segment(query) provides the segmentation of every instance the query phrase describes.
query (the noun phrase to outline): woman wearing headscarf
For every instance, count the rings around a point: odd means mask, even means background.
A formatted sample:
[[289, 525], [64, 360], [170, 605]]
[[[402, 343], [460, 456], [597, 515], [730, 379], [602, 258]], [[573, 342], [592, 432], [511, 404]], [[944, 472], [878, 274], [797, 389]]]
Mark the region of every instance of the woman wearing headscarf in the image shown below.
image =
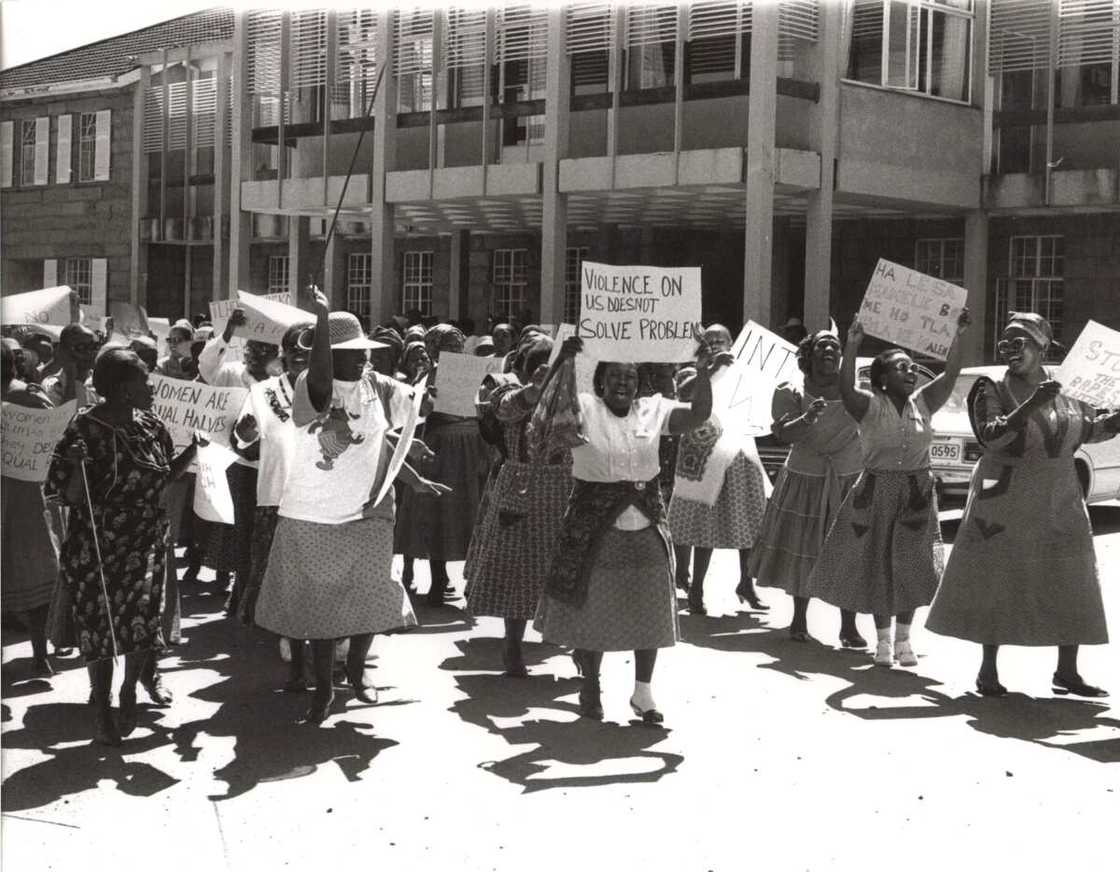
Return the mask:
[[[873, 614], [877, 633], [876, 666], [918, 665], [910, 639], [910, 626], [916, 609], [932, 602], [944, 564], [934, 481], [929, 464], [929, 447], [932, 437], [931, 419], [951, 395], [962, 364], [961, 337], [971, 324], [967, 307], [959, 314], [957, 330], [948, 353], [944, 371], [921, 389], [917, 389], [918, 365], [899, 347], [879, 353], [870, 366], [870, 392], [856, 386], [856, 360], [864, 332], [857, 318], [849, 329], [838, 386], [845, 410], [858, 423], [864, 469], [844, 500], [807, 581], [806, 593], [846, 610]], [[895, 622], [893, 647], [891, 636], [892, 617]]]
[[[192, 448], [173, 458], [172, 440], [163, 422], [151, 412], [152, 393], [146, 368], [133, 351], [110, 347], [97, 358], [93, 373], [94, 388], [103, 401], [78, 412], [55, 448], [44, 487], [46, 499], [63, 503], [70, 511], [60, 562], [64, 581], [68, 585], [82, 653], [88, 665], [93, 693], [96, 741], [116, 745], [136, 727], [136, 684], [149, 657], [164, 647], [162, 613], [168, 525], [162, 500], [163, 489], [186, 469], [194, 453]], [[111, 704], [113, 660], [119, 653], [125, 660], [117, 723], [113, 722]]]
[[[398, 381], [367, 371], [367, 356], [374, 343], [363, 335], [360, 322], [349, 312], [330, 312], [326, 295], [314, 289], [316, 320], [307, 370], [296, 380], [291, 413], [296, 428], [278, 512], [279, 516], [256, 609], [257, 624], [283, 637], [311, 640], [317, 688], [306, 721], [320, 725], [327, 717], [333, 702], [332, 665], [336, 638], [349, 637], [346, 674], [357, 700], [376, 703], [376, 690], [365, 677], [365, 662], [374, 634], [417, 623], [404, 589], [391, 575], [394, 504], [392, 487], [376, 502], [393, 452], [385, 434], [407, 420], [413, 392]], [[412, 486], [436, 496], [447, 489], [413, 476]]]
[[[679, 444], [675, 486], [669, 512], [669, 522], [676, 551], [678, 586], [685, 587], [691, 548], [693, 569], [688, 595], [689, 610], [696, 615], [706, 614], [704, 603], [704, 584], [714, 548], [736, 549], [739, 553], [740, 579], [735, 589], [738, 599], [759, 612], [770, 608], [758, 598], [748, 565], [751, 550], [758, 538], [770, 485], [752, 436], [728, 431], [717, 418], [711, 418], [704, 426], [682, 436]], [[731, 333], [723, 325], [715, 324], [704, 329], [696, 372], [707, 370], [713, 357], [730, 352], [732, 345]], [[682, 380], [680, 398], [689, 399], [695, 380]]]
[[527, 430], [548, 372], [548, 361], [553, 343], [548, 337], [537, 335], [519, 350], [514, 374], [493, 376], [498, 383], [485, 401], [500, 425], [505, 458], [488, 488], [484, 509], [472, 540], [472, 555], [464, 574], [470, 586], [466, 604], [473, 615], [503, 618], [505, 626], [504, 669], [507, 676], [522, 677], [528, 674], [522, 654], [522, 641], [527, 623], [535, 615], [550, 563], [552, 548], [571, 488], [571, 452], [565, 445], [544, 445], [538, 457], [530, 458]]
[[[47, 621], [50, 604], [58, 577], [58, 523], [44, 504], [40, 483], [4, 476], [0, 487], [2, 536], [0, 545], [2, 612], [21, 614], [27, 626], [32, 647], [31, 678], [50, 678], [55, 672], [47, 650]], [[54, 405], [40, 388], [17, 378], [13, 351], [6, 342], [0, 349], [1, 393], [3, 403], [42, 411]]]
[[380, 374], [392, 377], [396, 374], [400, 359], [404, 349], [404, 342], [400, 334], [394, 329], [390, 327], [378, 326], [370, 334], [370, 339], [380, 344], [382, 347], [372, 350], [370, 356], [370, 362], [373, 369]]
[[1008, 367], [998, 383], [983, 376], [973, 385], [968, 401], [973, 430], [985, 450], [972, 475], [968, 499], [955, 543], [926, 625], [931, 631], [982, 644], [983, 656], [975, 687], [981, 695], [998, 696], [1008, 692], [998, 679], [997, 658], [1000, 645], [1057, 646], [1058, 660], [1052, 683], [1055, 692], [1091, 697], [1107, 696], [1105, 691], [1082, 680], [1077, 665], [1079, 645], [1107, 643], [1107, 631], [1090, 524], [1073, 457], [1080, 445], [1114, 438], [1120, 428], [1120, 411], [1098, 414], [1090, 405], [1061, 394], [1061, 385], [1052, 380], [1042, 362], [1053, 338], [1051, 324], [1035, 313], [1012, 313], [997, 348]]
[[[579, 431], [586, 443], [572, 449], [574, 484], [552, 555], [552, 561], [535, 623], [546, 641], [575, 648], [574, 658], [584, 678], [579, 698], [581, 715], [595, 719], [603, 718], [599, 674], [603, 651], [635, 651], [635, 688], [630, 700], [631, 709], [646, 724], [659, 724], [664, 720], [653, 698], [651, 684], [658, 649], [674, 645], [678, 638], [672, 551], [666, 512], [659, 484], [659, 434], [687, 432], [701, 425], [711, 416], [711, 374], [731, 361], [731, 355], [721, 351], [707, 359], [695, 378], [690, 407], [657, 395], [639, 398], [637, 365], [627, 363], [599, 362], [593, 379], [594, 393], [578, 395]], [[580, 338], [565, 339], [561, 355], [572, 356], [583, 346]]]
[[[846, 494], [864, 467], [856, 421], [848, 415], [840, 398], [838, 379], [842, 356], [839, 339], [831, 331], [819, 331], [804, 338], [798, 345], [797, 364], [803, 375], [803, 384], [783, 383], [776, 388], [772, 399], [773, 434], [779, 441], [793, 446], [778, 476], [748, 568], [762, 586], [781, 588], [794, 599], [794, 615], [788, 632], [793, 641], [808, 642], [807, 614], [809, 602], [807, 581], [831, 525]], [[840, 644], [845, 648], [862, 649], [867, 644], [857, 629], [854, 611], [841, 610]]]
[[[399, 549], [406, 559], [429, 559], [431, 585], [427, 597], [428, 604], [435, 607], [442, 606], [450, 585], [446, 563], [465, 560], [474, 528], [482, 492], [488, 473], [490, 448], [480, 435], [476, 418], [433, 412], [428, 415], [424, 428], [424, 440], [435, 456], [423, 469], [426, 476], [450, 486], [452, 495], [437, 499], [432, 495], [407, 491], [403, 494], [400, 518], [397, 526]], [[444, 352], [461, 353], [465, 336], [458, 329], [448, 324], [436, 324], [425, 335], [426, 354], [431, 362], [428, 384], [429, 395], [434, 396], [440, 355]], [[406, 350], [405, 366], [409, 364], [410, 345]]]

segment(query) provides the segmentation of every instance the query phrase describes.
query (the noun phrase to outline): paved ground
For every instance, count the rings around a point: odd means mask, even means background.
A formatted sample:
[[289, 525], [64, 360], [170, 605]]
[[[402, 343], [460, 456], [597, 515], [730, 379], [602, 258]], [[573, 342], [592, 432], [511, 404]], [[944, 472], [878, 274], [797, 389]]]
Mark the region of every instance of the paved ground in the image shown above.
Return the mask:
[[[834, 649], [838, 616], [819, 604], [811, 612], [811, 630], [823, 642], [800, 646], [785, 636], [790, 606], [777, 591], [763, 594], [776, 607], [766, 616], [736, 613], [734, 554], [718, 554], [713, 567], [707, 618], [683, 617], [687, 642], [662, 656], [655, 687], [668, 730], [631, 724], [627, 707], [633, 668], [629, 656], [609, 655], [604, 665], [605, 724], [578, 719], [573, 666], [560, 650], [534, 642], [529, 648], [533, 677], [519, 681], [499, 677], [498, 621], [471, 622], [459, 609], [421, 610], [421, 631], [377, 640], [374, 651], [381, 705], [363, 706], [342, 695], [336, 713], [320, 730], [296, 724], [306, 700], [276, 691], [282, 672], [273, 644], [220, 618], [221, 598], [201, 583], [185, 590], [188, 641], [163, 663], [177, 701], [167, 710], [142, 707], [140, 727], [119, 751], [90, 745], [85, 672], [71, 659], [53, 682], [25, 681], [30, 646], [10, 632], [3, 643], [3, 859], [10, 869], [226, 870], [322, 868], [324, 859], [387, 869], [553, 870], [859, 869], [1010, 868], [1116, 868], [1120, 814], [1120, 707], [1051, 695], [1052, 650], [1006, 649], [1001, 678], [1015, 693], [998, 701], [970, 693], [978, 658], [975, 647], [916, 631], [915, 646], [923, 658], [915, 670], [874, 669], [868, 656]], [[1120, 631], [1120, 506], [1094, 508], [1097, 548], [1114, 634]], [[1085, 649], [1081, 671], [1120, 697], [1120, 645]]]

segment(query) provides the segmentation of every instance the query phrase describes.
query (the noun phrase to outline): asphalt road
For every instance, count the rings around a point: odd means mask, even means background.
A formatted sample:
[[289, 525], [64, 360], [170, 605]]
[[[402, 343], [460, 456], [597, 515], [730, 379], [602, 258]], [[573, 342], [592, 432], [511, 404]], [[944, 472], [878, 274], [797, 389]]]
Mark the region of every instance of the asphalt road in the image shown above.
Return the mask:
[[[734, 596], [736, 555], [720, 552], [713, 563], [706, 617], [682, 616], [686, 642], [662, 654], [654, 684], [666, 730], [633, 724], [626, 704], [632, 687], [632, 657], [608, 654], [603, 672], [605, 723], [578, 718], [574, 669], [566, 654], [531, 637], [529, 680], [501, 678], [498, 620], [473, 621], [458, 608], [420, 609], [421, 630], [376, 640], [371, 664], [382, 702], [364, 706], [341, 691], [335, 712], [322, 729], [297, 724], [307, 698], [278, 692], [284, 673], [273, 642], [221, 618], [222, 597], [204, 582], [184, 588], [185, 641], [163, 665], [176, 700], [168, 710], [141, 705], [140, 726], [119, 750], [91, 745], [86, 673], [72, 657], [52, 683], [24, 680], [31, 650], [20, 635], [6, 632], [3, 647], [3, 860], [12, 870], [227, 870], [323, 868], [541, 870], [876, 869], [1012, 868], [1116, 868], [1120, 814], [1120, 706], [1051, 695], [1052, 650], [1004, 649], [1000, 678], [1014, 693], [996, 701], [970, 692], [980, 654], [974, 646], [915, 630], [917, 669], [873, 668], [869, 656], [836, 649], [837, 613], [814, 603], [809, 628], [819, 643], [797, 644], [786, 637], [790, 605], [778, 591], [762, 592], [774, 609], [765, 615], [740, 612]], [[1120, 626], [1120, 505], [1092, 509], [1103, 588], [1114, 634]], [[1082, 674], [1120, 695], [1120, 645], [1083, 649]], [[959, 512], [945, 512], [944, 533], [951, 539]]]

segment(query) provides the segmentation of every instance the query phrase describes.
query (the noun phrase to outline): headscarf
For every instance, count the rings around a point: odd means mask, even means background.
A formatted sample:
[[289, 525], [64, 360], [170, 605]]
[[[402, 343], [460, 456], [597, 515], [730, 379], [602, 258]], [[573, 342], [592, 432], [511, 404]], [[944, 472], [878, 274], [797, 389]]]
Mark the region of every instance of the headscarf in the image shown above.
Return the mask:
[[1007, 327], [1015, 326], [1025, 331], [1039, 347], [1044, 350], [1053, 342], [1053, 332], [1052, 327], [1046, 319], [1035, 313], [1010, 312]]
[[465, 337], [461, 330], [454, 326], [446, 323], [442, 323], [432, 326], [425, 335], [424, 340], [430, 358], [435, 362], [447, 341], [453, 337], [457, 337], [461, 345], [465, 343]]
[[400, 368], [405, 377], [410, 381], [416, 378], [417, 373], [410, 371], [410, 359], [417, 350], [426, 350], [426, 346], [424, 342], [419, 340], [410, 342], [405, 345], [401, 357]]
[[407, 328], [403, 335], [403, 338], [406, 343], [413, 341], [423, 341], [427, 331], [422, 325], [414, 325]]
[[388, 327], [378, 326], [369, 335], [370, 339], [383, 343], [391, 347], [393, 354], [393, 366], [395, 367], [405, 347], [405, 342], [396, 330]]

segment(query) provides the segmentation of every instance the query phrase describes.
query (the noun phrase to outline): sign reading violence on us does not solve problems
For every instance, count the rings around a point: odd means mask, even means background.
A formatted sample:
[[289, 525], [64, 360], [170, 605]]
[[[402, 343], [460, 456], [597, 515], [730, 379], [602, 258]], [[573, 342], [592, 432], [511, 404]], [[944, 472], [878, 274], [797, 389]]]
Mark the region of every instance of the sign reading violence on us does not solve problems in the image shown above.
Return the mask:
[[1120, 333], [1090, 319], [1072, 347], [1055, 375], [1055, 379], [1062, 384], [1062, 393], [1099, 408], [1120, 409]]
[[54, 409], [33, 409], [5, 402], [0, 410], [0, 444], [2, 448], [2, 476], [14, 479], [42, 483], [45, 479], [53, 451], [75, 411], [77, 403], [70, 401]]
[[666, 268], [647, 266], [616, 266], [586, 261], [581, 264], [581, 315], [576, 334], [584, 341], [584, 352], [592, 359], [625, 362], [681, 362], [693, 359], [701, 331], [701, 271], [699, 267]]
[[865, 333], [939, 360], [945, 360], [957, 330], [957, 319], [967, 300], [967, 292], [964, 288], [880, 258], [869, 283], [858, 316]]
[[149, 378], [153, 389], [153, 413], [162, 419], [170, 431], [177, 453], [191, 444], [194, 431], [199, 431], [212, 441], [228, 446], [230, 432], [248, 393], [247, 389], [238, 387], [222, 388], [151, 374]]

